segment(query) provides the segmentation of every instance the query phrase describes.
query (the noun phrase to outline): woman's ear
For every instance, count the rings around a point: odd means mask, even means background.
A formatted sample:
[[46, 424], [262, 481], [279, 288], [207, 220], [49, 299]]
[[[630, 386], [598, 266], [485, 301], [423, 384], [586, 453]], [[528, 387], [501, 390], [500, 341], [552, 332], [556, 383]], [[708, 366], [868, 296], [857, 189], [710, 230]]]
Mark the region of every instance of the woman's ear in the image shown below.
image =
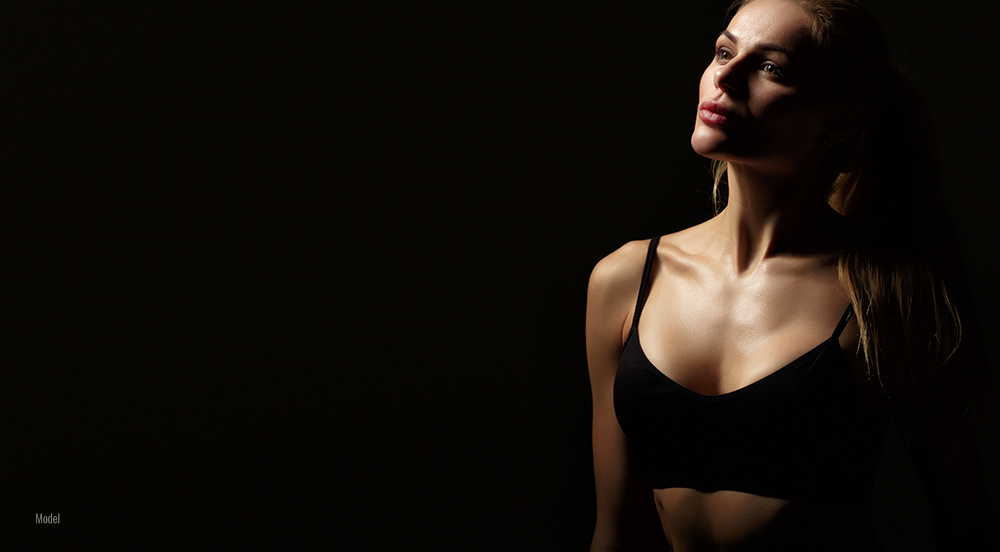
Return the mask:
[[863, 118], [860, 110], [852, 107], [846, 106], [834, 111], [827, 120], [827, 125], [822, 135], [824, 139], [824, 143], [829, 147], [835, 145], [851, 138], [858, 130], [861, 124]]

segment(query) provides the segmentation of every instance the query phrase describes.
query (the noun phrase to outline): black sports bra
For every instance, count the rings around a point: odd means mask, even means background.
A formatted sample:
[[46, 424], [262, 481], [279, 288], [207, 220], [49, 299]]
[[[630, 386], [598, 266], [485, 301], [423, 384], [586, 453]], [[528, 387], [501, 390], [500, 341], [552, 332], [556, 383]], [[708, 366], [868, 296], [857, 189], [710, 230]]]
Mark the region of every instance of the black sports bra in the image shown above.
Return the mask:
[[718, 395], [705, 395], [689, 390], [670, 379], [649, 361], [639, 344], [638, 323], [659, 238], [651, 239], [630, 332], [623, 351], [614, 384], [614, 403], [619, 424], [634, 449], [643, 472], [654, 489], [682, 487], [704, 491], [731, 490], [792, 500], [869, 500], [887, 424], [864, 404], [838, 340], [853, 311], [850, 306], [831, 337], [778, 371], [735, 391]]

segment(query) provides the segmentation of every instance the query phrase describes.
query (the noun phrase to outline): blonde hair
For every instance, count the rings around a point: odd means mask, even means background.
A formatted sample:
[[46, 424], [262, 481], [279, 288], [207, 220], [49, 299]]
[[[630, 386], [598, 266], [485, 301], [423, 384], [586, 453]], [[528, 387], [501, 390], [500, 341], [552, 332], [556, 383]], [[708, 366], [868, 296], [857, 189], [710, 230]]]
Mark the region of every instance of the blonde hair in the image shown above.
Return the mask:
[[[791, 0], [814, 15], [813, 34], [824, 66], [822, 87], [830, 97], [859, 109], [861, 124], [852, 138], [830, 148], [826, 160], [831, 182], [826, 195], [831, 206], [851, 221], [856, 237], [852, 246], [840, 253], [838, 274], [853, 303], [860, 332], [859, 349], [867, 365], [869, 378], [875, 377], [903, 420], [946, 415], [961, 417], [970, 409], [974, 389], [967, 366], [955, 369], [953, 360], [963, 340], [963, 325], [943, 272], [961, 263], [939, 261], [953, 254], [930, 149], [928, 119], [911, 87], [891, 64], [882, 31], [872, 16], [852, 0]], [[717, 214], [725, 204], [726, 161], [714, 161], [712, 200]], [[898, 428], [906, 444], [910, 443], [913, 425]], [[739, 0], [730, 7], [730, 16], [753, 0]], [[932, 414], [926, 405], [937, 404]]]

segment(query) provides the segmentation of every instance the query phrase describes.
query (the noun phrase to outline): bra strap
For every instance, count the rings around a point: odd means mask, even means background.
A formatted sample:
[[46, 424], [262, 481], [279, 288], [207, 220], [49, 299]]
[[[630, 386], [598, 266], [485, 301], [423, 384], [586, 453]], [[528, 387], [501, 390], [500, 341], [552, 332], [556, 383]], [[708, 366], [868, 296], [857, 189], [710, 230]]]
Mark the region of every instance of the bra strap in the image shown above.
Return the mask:
[[853, 306], [853, 302], [848, 305], [848, 306], [846, 311], [841, 319], [832, 336], [833, 339], [839, 338], [840, 335], [845, 328], [854, 312]]
[[637, 326], [640, 314], [645, 302], [646, 294], [646, 290], [654, 259], [656, 258], [656, 252], [660, 236], [651, 238], [646, 258], [643, 272], [632, 323], [633, 327]]

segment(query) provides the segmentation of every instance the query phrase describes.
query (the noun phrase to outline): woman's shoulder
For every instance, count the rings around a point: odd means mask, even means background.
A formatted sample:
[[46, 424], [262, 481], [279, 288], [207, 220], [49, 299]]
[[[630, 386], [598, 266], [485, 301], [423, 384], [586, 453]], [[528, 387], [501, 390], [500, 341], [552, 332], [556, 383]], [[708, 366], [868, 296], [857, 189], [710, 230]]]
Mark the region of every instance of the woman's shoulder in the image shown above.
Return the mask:
[[[590, 290], [604, 295], [621, 296], [634, 298], [641, 281], [650, 239], [630, 241], [599, 261], [590, 276]], [[676, 232], [662, 235], [658, 239], [659, 244], [656, 251], [657, 260], [676, 268], [701, 265], [698, 254], [706, 249], [706, 244], [711, 238], [710, 220]]]
[[645, 260], [651, 239], [629, 241], [599, 261], [595, 266], [591, 274], [587, 294], [587, 324], [588, 341], [595, 339], [613, 349], [620, 338], [619, 334], [623, 331], [624, 325], [639, 289]]
[[[634, 298], [635, 293], [639, 286], [649, 249], [651, 238], [629, 241], [599, 261], [593, 269], [590, 279], [590, 288], [592, 293], [599, 293], [603, 295], [621, 296]], [[657, 258], [668, 263], [672, 260], [678, 261], [689, 256], [685, 252], [697, 248], [693, 245], [699, 240], [704, 228], [703, 224], [658, 237]]]
[[589, 286], [591, 294], [597, 293], [603, 296], [627, 295], [632, 289], [638, 287], [651, 239], [629, 241], [600, 260], [595, 266], [591, 273]]

